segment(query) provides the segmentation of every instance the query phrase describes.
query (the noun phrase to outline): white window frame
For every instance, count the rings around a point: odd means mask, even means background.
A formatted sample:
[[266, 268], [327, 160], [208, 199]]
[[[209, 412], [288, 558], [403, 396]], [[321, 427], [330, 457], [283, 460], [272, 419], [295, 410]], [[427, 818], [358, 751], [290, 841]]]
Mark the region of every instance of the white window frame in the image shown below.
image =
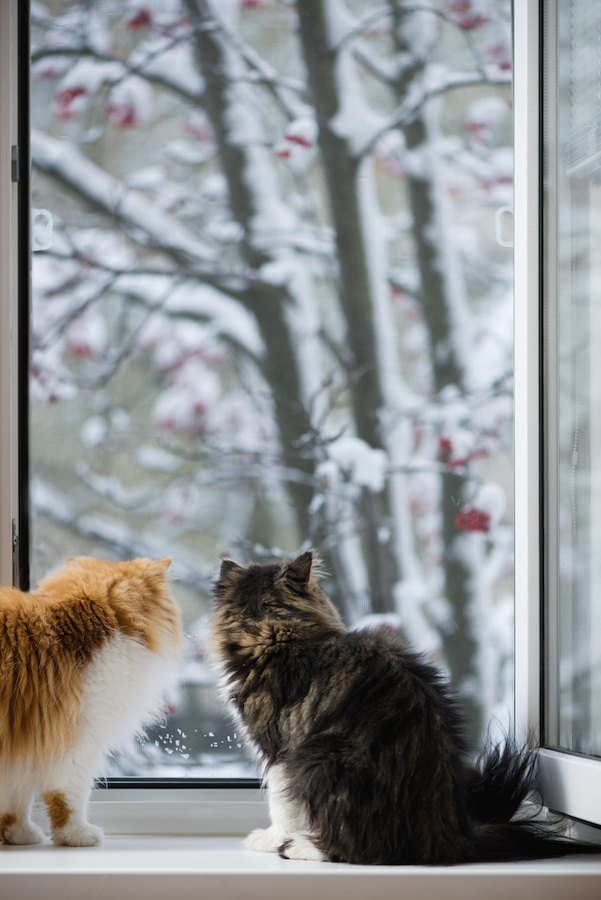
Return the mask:
[[[522, 0], [514, 5], [514, 82], [515, 150], [514, 217], [515, 271], [515, 590], [516, 594], [515, 631], [515, 721], [518, 738], [540, 735], [541, 679], [540, 628], [541, 557], [540, 488], [540, 203], [540, 147], [539, 112], [541, 20], [538, 0]], [[17, 12], [18, 0], [1, 0], [0, 7], [0, 578], [3, 585], [13, 581], [13, 521], [18, 521], [18, 314], [16, 301], [18, 284], [18, 186], [11, 181], [11, 146], [18, 144]], [[119, 788], [92, 792], [92, 818], [111, 833], [241, 834], [266, 823], [266, 805], [259, 789], [233, 788]], [[545, 802], [552, 808], [584, 821], [601, 823], [601, 762], [543, 749], [541, 757]]]
[[[541, 155], [542, 1], [529, 0], [514, 4], [514, 85], [520, 86], [514, 93], [515, 168], [514, 173], [514, 227], [515, 447], [515, 712], [516, 732], [522, 740], [533, 739], [538, 743], [541, 737], [541, 709], [544, 689], [541, 650], [542, 545], [541, 430], [541, 262], [542, 221], [541, 216]], [[539, 753], [543, 799], [549, 808], [581, 821], [601, 825], [601, 761], [543, 748]]]
[[517, 737], [522, 741], [530, 734], [538, 741], [540, 730], [540, 614], [541, 570], [540, 516], [541, 500], [539, 477], [540, 469], [540, 351], [539, 347], [540, 245], [540, 140], [539, 127], [540, 29], [538, 0], [528, 0], [514, 5], [514, 85], [519, 83], [520, 89], [514, 92], [514, 270], [514, 385], [515, 599], [515, 720]]

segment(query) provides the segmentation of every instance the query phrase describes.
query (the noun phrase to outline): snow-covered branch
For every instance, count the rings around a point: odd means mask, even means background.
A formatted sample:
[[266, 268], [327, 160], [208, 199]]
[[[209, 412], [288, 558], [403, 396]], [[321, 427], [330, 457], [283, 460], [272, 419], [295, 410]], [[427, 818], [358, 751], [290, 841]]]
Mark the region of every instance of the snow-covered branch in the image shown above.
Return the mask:
[[492, 67], [484, 74], [477, 72], [455, 73], [446, 73], [443, 78], [438, 70], [429, 84], [426, 79], [419, 88], [411, 92], [407, 98], [389, 115], [384, 118], [380, 126], [374, 131], [357, 151], [357, 157], [362, 158], [370, 154], [385, 134], [391, 130], [409, 123], [414, 119], [418, 111], [423, 110], [426, 104], [434, 98], [454, 90], [482, 85], [498, 86], [511, 84], [511, 75], [507, 73], [500, 73], [496, 67]]
[[167, 49], [148, 54], [142, 61], [134, 63], [128, 60], [119, 60], [93, 47], [77, 44], [56, 47], [39, 47], [32, 50], [31, 61], [34, 69], [46, 60], [57, 59], [61, 60], [71, 58], [75, 60], [90, 59], [106, 66], [101, 81], [107, 88], [114, 87], [127, 78], [141, 74], [149, 82], [169, 90], [188, 103], [197, 103], [202, 99], [203, 82], [191, 73], [187, 73], [180, 68], [167, 65], [159, 65], [159, 58]]
[[302, 81], [288, 77], [284, 78], [270, 65], [250, 46], [246, 43], [221, 19], [218, 26], [229, 44], [236, 52], [248, 67], [249, 77], [252, 83], [264, 86], [270, 93], [289, 121], [296, 119], [310, 112], [310, 108], [302, 98], [306, 90], [305, 85]]
[[140, 193], [130, 189], [121, 181], [84, 156], [75, 146], [56, 139], [34, 128], [31, 133], [32, 164], [39, 170], [60, 180], [63, 184], [76, 191], [86, 200], [142, 237], [142, 244], [148, 239], [152, 245], [180, 258], [185, 262], [212, 259], [214, 255], [210, 248], [177, 220], [169, 216]]
[[74, 511], [65, 495], [48, 482], [35, 478], [31, 488], [37, 514], [45, 516], [53, 523], [66, 527], [73, 533], [100, 544], [118, 558], [127, 559], [138, 557], [160, 558], [170, 551], [174, 557], [173, 576], [179, 581], [196, 589], [204, 589], [208, 596], [212, 591], [214, 575], [214, 565], [199, 565], [198, 555], [184, 551], [179, 544], [166, 542], [165, 535], [145, 534], [125, 523], [122, 516], [113, 517], [97, 514], [89, 514], [84, 510]]

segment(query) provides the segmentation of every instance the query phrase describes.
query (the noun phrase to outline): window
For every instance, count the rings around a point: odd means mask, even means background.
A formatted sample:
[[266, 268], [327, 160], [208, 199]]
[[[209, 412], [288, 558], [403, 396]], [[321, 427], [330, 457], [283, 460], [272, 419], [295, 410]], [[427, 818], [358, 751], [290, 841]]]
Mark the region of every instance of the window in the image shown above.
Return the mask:
[[549, 373], [547, 414], [549, 455], [547, 464], [549, 536], [558, 553], [549, 554], [548, 595], [547, 740], [560, 749], [601, 757], [601, 722], [595, 697], [600, 695], [601, 659], [594, 635], [599, 633], [599, 605], [595, 600], [599, 587], [599, 569], [595, 558], [601, 512], [599, 490], [599, 373], [593, 350], [600, 338], [595, 290], [601, 261], [599, 226], [599, 178], [601, 171], [600, 100], [601, 80], [601, 13], [596, 3], [578, 1], [564, 8], [556, 25], [566, 39], [555, 60], [555, 90], [552, 95], [546, 145], [554, 144], [552, 152], [547, 151], [546, 230], [554, 255], [545, 254]]
[[[234, 130], [238, 167], [224, 167], [227, 142], [208, 96], [219, 88], [192, 46], [216, 10], [205, 4], [181, 6], [36, 4], [31, 15], [34, 243], [43, 244], [52, 214], [52, 245], [33, 254], [31, 514], [3, 478], [2, 572], [11, 571], [12, 519], [16, 520], [21, 572], [27, 559], [27, 521], [32, 523], [31, 568], [34, 579], [66, 544], [103, 555], [172, 551], [179, 560], [175, 582], [190, 634], [188, 678], [165, 726], [106, 767], [109, 777], [223, 782], [253, 772], [214, 698], [198, 647], [214, 563], [221, 550], [243, 557], [293, 553], [306, 540], [324, 548], [333, 574], [332, 591], [353, 625], [375, 615], [384, 627], [399, 627], [448, 667], [480, 732], [493, 712], [506, 721], [512, 695], [511, 509], [500, 510], [511, 482], [508, 315], [512, 273], [504, 209], [511, 205], [508, 43], [509, 7], [495, 2], [473, 21], [459, 5], [439, 16], [419, 11], [420, 28], [403, 30], [404, 41], [432, 39], [431, 65], [447, 65], [445, 80], [421, 58], [416, 70], [394, 78], [396, 5], [348, 3], [358, 25], [338, 39], [338, 66], [319, 74], [297, 14], [306, 7], [274, 2], [244, 4], [216, 27], [227, 62], [222, 87], [240, 115], [252, 107], [254, 131]], [[516, 10], [517, 79], [533, 93], [515, 92], [516, 127], [526, 138], [516, 174], [518, 427], [517, 654], [519, 719], [540, 727], [550, 805], [589, 821], [598, 821], [599, 693], [595, 556], [598, 497], [594, 286], [598, 263], [598, 11], [594, 3], [547, 4], [540, 23], [535, 3]], [[538, 358], [539, 225], [542, 239], [544, 443], [539, 447]], [[3, 354], [2, 406], [17, 420], [14, 345], [11, 358]], [[317, 126], [326, 94], [341, 104], [330, 146]], [[357, 217], [346, 218], [338, 192], [350, 157], [361, 177], [349, 177]], [[351, 302], [361, 277], [378, 317], [353, 320]], [[543, 70], [544, 182], [538, 185], [538, 89]], [[543, 653], [539, 659], [539, 565], [536, 548], [543, 537]], [[458, 225], [436, 243], [431, 225], [446, 216]], [[2, 304], [4, 338], [19, 318], [10, 304]], [[246, 218], [235, 186], [256, 204]], [[262, 176], [234, 181], [251, 163]], [[350, 83], [357, 116], [345, 118]], [[191, 723], [202, 733], [184, 750]], [[343, 260], [350, 239], [363, 252]], [[209, 399], [190, 401], [200, 381]], [[422, 284], [437, 301], [426, 310]], [[542, 495], [537, 480], [541, 458], [545, 472]], [[432, 280], [443, 256], [445, 279]], [[541, 32], [545, 56], [536, 55]]]
[[339, 2], [103, 3], [46, 2], [31, 6], [31, 133], [34, 260], [31, 332], [31, 571], [34, 580], [67, 551], [106, 556], [171, 555], [188, 637], [184, 679], [166, 723], [107, 766], [105, 775], [132, 778], [237, 778], [255, 771], [216, 696], [204, 655], [204, 632], [214, 564], [222, 551], [241, 559], [290, 554], [309, 542], [326, 556], [333, 596], [352, 626], [375, 616], [382, 627], [397, 628], [448, 668], [469, 712], [475, 742], [493, 714], [506, 723], [512, 704], [511, 320], [512, 254], [503, 211], [512, 204], [511, 108], [511, 8], [504, 0], [407, 13], [400, 3]]
[[[593, 701], [598, 692], [598, 659], [592, 639], [598, 632], [594, 589], [596, 585], [594, 539], [598, 510], [596, 452], [597, 440], [595, 358], [591, 341], [598, 328], [592, 287], [598, 256], [596, 217], [598, 183], [595, 85], [600, 84], [594, 53], [590, 52], [600, 30], [595, 3], [546, 4], [544, 23], [539, 18], [539, 3], [514, 4], [515, 91], [514, 96], [515, 142], [520, 151], [515, 162], [515, 230], [517, 251], [515, 255], [516, 302], [515, 306], [516, 430], [516, 542], [516, 685], [515, 704], [518, 724], [538, 732], [542, 724], [542, 738], [546, 748], [541, 753], [546, 799], [551, 807], [590, 822], [598, 822], [601, 807], [598, 732], [598, 706]], [[29, 56], [27, 41], [29, 34], [26, 4], [0, 3], [0, 170], [2, 182], [0, 209], [0, 407], [0, 573], [4, 584], [12, 580], [26, 584], [28, 563], [28, 480], [23, 478], [29, 434], [24, 404], [27, 397], [27, 330], [24, 326], [27, 296], [29, 259], [27, 250], [29, 191], [27, 157], [29, 121], [25, 73]], [[202, 816], [198, 817], [200, 791], [184, 792], [176, 778], [162, 780], [163, 790], [149, 795], [141, 790], [97, 791], [95, 818], [109, 828], [120, 831], [132, 826], [139, 834], [154, 828], [153, 821], [160, 821], [164, 830], [204, 832], [246, 831], [258, 823], [264, 811], [262, 803], [255, 800], [256, 791], [230, 789], [241, 782], [229, 781], [227, 792], [214, 787], [224, 783], [213, 777], [209, 800], [205, 800]], [[58, 201], [53, 203], [49, 176], [45, 176], [46, 194], [42, 190], [43, 179], [38, 172], [34, 208], [41, 210], [48, 209], [54, 220], [55, 237], [49, 249], [34, 254], [34, 266], [38, 272], [64, 250], [69, 212], [82, 229], [100, 227], [93, 224], [92, 209], [75, 207], [72, 188], [55, 189]], [[456, 119], [448, 122], [446, 113], [433, 121], [444, 124], [447, 155], [441, 159], [442, 171], [448, 174], [466, 173], [458, 166], [465, 158], [457, 153], [457, 136], [464, 135], [459, 126], [465, 111], [471, 110], [475, 91], [503, 96], [504, 86], [461, 86], [456, 87]], [[489, 632], [490, 641], [502, 638], [496, 654], [488, 654], [485, 636], [479, 634], [479, 673], [489, 664], [496, 685], [499, 704], [505, 710], [512, 688], [510, 657], [505, 647], [510, 624], [498, 631], [498, 618]], [[475, 220], [479, 226], [480, 240], [492, 230], [491, 217], [500, 230], [506, 221], [497, 201], [508, 204], [507, 194], [497, 195], [495, 185], [481, 185], [482, 193], [472, 193], [474, 170], [468, 166], [469, 179], [460, 183], [477, 202], [488, 197]], [[397, 166], [388, 171], [389, 155], [385, 166], [378, 160], [374, 170], [383, 186], [384, 209], [393, 215], [385, 224], [404, 225], [396, 207], [388, 205], [408, 187], [407, 171], [400, 180]], [[508, 284], [507, 267], [506, 235], [498, 235], [502, 240], [489, 245], [481, 271], [487, 284], [494, 270], [499, 290]], [[48, 3], [44, 7], [35, 3], [31, 19], [37, 21], [38, 35], [48, 34], [54, 20], [69, 13], [71, 3]], [[464, 160], [474, 166], [474, 155], [485, 155], [505, 146], [503, 131], [492, 131], [498, 144], [479, 146], [477, 136], [483, 129], [474, 122], [467, 130], [472, 137], [464, 143], [471, 152]], [[358, 43], [360, 57], [378, 62], [370, 48], [375, 47], [383, 61], [388, 38], [370, 21], [369, 38]], [[544, 389], [545, 433], [541, 442], [540, 365], [541, 316], [537, 301], [544, 274]], [[246, 44], [271, 20], [246, 6], [240, 12]], [[423, 438], [418, 427], [414, 440], [425, 441], [411, 446], [417, 450], [439, 443], [435, 453], [447, 453], [452, 447], [439, 441], [442, 415], [429, 422], [433, 432]], [[541, 184], [538, 177], [541, 136], [539, 125], [539, 93], [542, 79], [544, 88], [544, 167], [545, 175], [544, 210], [541, 218]], [[408, 512], [420, 554], [425, 554], [423, 527], [428, 516], [413, 503]], [[467, 23], [475, 26], [449, 32], [458, 38], [478, 41], [492, 34], [487, 23]], [[73, 382], [73, 372], [82, 377], [94, 357], [58, 357]], [[64, 151], [74, 143], [81, 155], [92, 151], [85, 142], [75, 142], [79, 120], [68, 120], [60, 126], [71, 130], [60, 146]], [[421, 398], [430, 414], [453, 408], [448, 395], [430, 394]], [[440, 607], [416, 604], [409, 607], [409, 613], [423, 608], [434, 633], [444, 626], [445, 618], [440, 616]], [[470, 476], [486, 471], [488, 478], [503, 455], [470, 460]], [[504, 591], [506, 570], [503, 578], [494, 585], [493, 603], [501, 618], [510, 610]], [[435, 471], [428, 474], [439, 489], [445, 477], [448, 484], [458, 476], [452, 465], [441, 470], [441, 460], [436, 458]], [[91, 256], [80, 269], [90, 275], [81, 280], [90, 287], [103, 271]], [[141, 747], [133, 747], [136, 766], [130, 770], [136, 777], [119, 784], [138, 786], [144, 783], [140, 763]], [[462, 532], [471, 542], [500, 550], [485, 531]], [[38, 220], [37, 243], [43, 246], [48, 240], [49, 219], [42, 211]], [[418, 269], [414, 255], [398, 253], [394, 258], [401, 271]], [[52, 404], [55, 420], [64, 430], [69, 422], [63, 401]], [[433, 465], [435, 451], [429, 459], [412, 456], [405, 476], [411, 484], [416, 463]], [[541, 455], [545, 462], [545, 529], [541, 529]], [[48, 85], [42, 73], [37, 76], [48, 91], [48, 109], [65, 70]], [[75, 526], [63, 522], [47, 528], [47, 540], [64, 528], [72, 538]], [[89, 469], [103, 459], [100, 445], [90, 444]], [[460, 184], [444, 196], [454, 211], [453, 200], [458, 198], [466, 211], [465, 193], [456, 194]], [[108, 555], [121, 552], [118, 547], [99, 541], [93, 549]], [[541, 569], [545, 569], [546, 604], [541, 626]], [[394, 289], [395, 303], [408, 304], [412, 296], [407, 282], [402, 299]], [[396, 337], [407, 336], [405, 328], [412, 318], [402, 315], [403, 329], [396, 320]], [[268, 68], [251, 80], [265, 83], [272, 92]], [[478, 311], [470, 269], [469, 294], [472, 311]], [[134, 227], [122, 236], [127, 248], [139, 234]], [[80, 477], [75, 470], [73, 480], [64, 483], [66, 500]], [[152, 38], [151, 31], [144, 38], [134, 27], [129, 37], [133, 49], [139, 34], [141, 41]], [[156, 266], [163, 257], [151, 244], [147, 249]], [[495, 25], [507, 36], [507, 19], [501, 16]], [[57, 265], [73, 265], [78, 259], [73, 255], [68, 260], [56, 259]], [[80, 434], [74, 426], [68, 433], [70, 441], [80, 440]], [[103, 129], [114, 128], [118, 137], [122, 126], [104, 121]], [[324, 218], [326, 225], [323, 234], [332, 238], [331, 219]], [[283, 166], [288, 157], [274, 154], [274, 165]], [[133, 140], [137, 134], [143, 146], [143, 131], [124, 131]], [[53, 55], [60, 57], [68, 45], [59, 42]], [[115, 298], [108, 290], [107, 310], [114, 310]], [[507, 74], [506, 59], [501, 56], [497, 69]], [[544, 225], [543, 264], [541, 271], [540, 236]], [[34, 534], [41, 517], [33, 505]], [[411, 229], [406, 222], [404, 238], [410, 247]], [[40, 281], [34, 287], [39, 292], [52, 291]], [[544, 64], [539, 52], [541, 34], [544, 38]], [[332, 269], [324, 265], [324, 281], [332, 277]], [[319, 167], [313, 174], [318, 185], [323, 176]], [[167, 539], [175, 539], [166, 524], [163, 529]], [[288, 187], [299, 176], [289, 172]], [[510, 525], [510, 516], [506, 512], [501, 525]], [[135, 189], [145, 195], [153, 185]], [[350, 402], [348, 396], [341, 398], [341, 409]], [[189, 170], [182, 160], [180, 177]], [[546, 566], [541, 565], [543, 538]], [[404, 375], [415, 390], [410, 371]], [[70, 61], [75, 66], [80, 58], [74, 53]], [[217, 771], [212, 762], [203, 772]], [[13, 153], [11, 148], [21, 146], [20, 156]], [[434, 569], [440, 579], [444, 565]], [[543, 723], [540, 700], [545, 697]], [[178, 790], [164, 790], [170, 784], [178, 785]], [[497, 260], [501, 268], [490, 268], [493, 260]], [[67, 30], [62, 38], [80, 33]], [[477, 516], [463, 521], [478, 524]], [[236, 276], [245, 274], [237, 263]], [[43, 400], [32, 396], [32, 406]], [[505, 461], [494, 472], [505, 471]], [[32, 563], [40, 551], [33, 548]], [[541, 661], [541, 634], [545, 639]], [[584, 99], [592, 89], [593, 101]], [[105, 209], [101, 214], [110, 219], [112, 215]], [[419, 555], [419, 559], [433, 560], [437, 558]], [[120, 474], [109, 469], [104, 476]], [[402, 145], [395, 150], [393, 140], [393, 153], [401, 153]], [[137, 21], [143, 23], [147, 13], [143, 13]], [[404, 617], [411, 619], [404, 604]], [[469, 679], [463, 689], [471, 690]], [[547, 680], [542, 679], [542, 662]], [[190, 142], [195, 136], [186, 130]], [[182, 278], [190, 272], [184, 266]], [[33, 478], [39, 477], [33, 464]], [[54, 450], [60, 446], [54, 437]], [[578, 453], [572, 453], [576, 441]], [[486, 708], [494, 709], [495, 701]]]
[[[544, 696], [542, 741], [552, 751], [566, 751], [570, 756], [548, 755], [565, 783], [564, 808], [573, 815], [599, 823], [599, 784], [601, 777], [601, 722], [599, 711], [601, 660], [598, 644], [601, 622], [597, 598], [600, 582], [597, 546], [601, 511], [599, 490], [601, 434], [599, 430], [599, 375], [595, 351], [601, 337], [595, 290], [601, 261], [599, 202], [600, 198], [601, 144], [599, 125], [601, 118], [601, 11], [597, 3], [580, 0], [545, 5], [544, 23], [543, 144], [543, 288], [544, 508]], [[581, 779], [584, 804], [574, 796]]]
[[[32, 11], [34, 149], [34, 355], [31, 385], [27, 377], [28, 110], [26, 91], [16, 95], [18, 65], [28, 68], [26, 4], [1, 6], [0, 162], [4, 186], [0, 206], [0, 573], [26, 585], [29, 562], [35, 577], [45, 566], [44, 554], [61, 553], [65, 538], [78, 540], [80, 549], [110, 555], [153, 551], [145, 523], [161, 540], [193, 548], [196, 567], [210, 542], [240, 555], [275, 543], [292, 553], [301, 533], [294, 533], [289, 480], [294, 482], [304, 457], [327, 478], [311, 481], [310, 514], [332, 525], [335, 553], [343, 553], [347, 566], [335, 570], [334, 591], [345, 591], [344, 574], [355, 575], [365, 547], [363, 529], [375, 509], [361, 504], [372, 495], [394, 499], [362, 482], [361, 456], [340, 456], [340, 437], [356, 436], [353, 372], [348, 370], [343, 310], [333, 308], [340, 275], [335, 265], [339, 237], [320, 146], [305, 147], [307, 135], [286, 131], [291, 122], [280, 108], [282, 95], [307, 104], [299, 57], [289, 64], [294, 74], [275, 79], [263, 35], [273, 27], [284, 29], [290, 47], [298, 38], [289, 4], [239, 4], [239, 32], [227, 31], [230, 48], [244, 70], [231, 81], [259, 93], [255, 101], [272, 142], [258, 141], [260, 151], [269, 150], [269, 171], [287, 200], [292, 200], [293, 234], [280, 230], [259, 246], [278, 258], [258, 267], [269, 288], [281, 288], [277, 265], [280, 250], [317, 287], [318, 310], [332, 315], [313, 363], [323, 378], [324, 357], [344, 381], [311, 396], [329, 428], [329, 415], [344, 430], [303, 457], [303, 446], [289, 446], [296, 465], [290, 466], [276, 435], [272, 384], [258, 371], [243, 367], [229, 344], [227, 378], [219, 374], [219, 398], [238, 387], [256, 404], [268, 401], [273, 430], [263, 436], [272, 453], [235, 457], [234, 444], [215, 445], [185, 430], [166, 435], [148, 415], [144, 431], [136, 418], [139, 405], [150, 409], [171, 385], [153, 352], [172, 343], [175, 323], [184, 352], [189, 335], [220, 345], [240, 322], [250, 323], [238, 291], [256, 285], [241, 252], [250, 238], [225, 202], [214, 133], [187, 126], [193, 111], [181, 103], [175, 119], [164, 117], [169, 98], [194, 89], [181, 83], [182, 68], [160, 64], [169, 34], [183, 36], [190, 23], [152, 20], [161, 10], [141, 3], [127, 11], [105, 4], [36, 3]], [[591, 352], [597, 319], [592, 291], [598, 263], [596, 54], [591, 51], [600, 31], [595, 3], [572, 2], [565, 9], [547, 5], [542, 23], [536, 2], [515, 5], [515, 144], [520, 148], [516, 169], [516, 713], [519, 724], [539, 730], [546, 748], [541, 754], [546, 798], [551, 807], [590, 822], [599, 822], [598, 663], [594, 556], [598, 495], [595, 361]], [[400, 603], [400, 625], [428, 639], [479, 707], [482, 720], [511, 704], [511, 652], [506, 648], [510, 634], [510, 512], [488, 523], [477, 504], [475, 490], [484, 481], [507, 485], [505, 381], [492, 381], [489, 370], [479, 392], [436, 391], [434, 336], [418, 310], [423, 248], [413, 230], [426, 195], [412, 192], [419, 184], [432, 186], [434, 169], [419, 167], [420, 153], [406, 153], [415, 122], [441, 129], [434, 144], [444, 191], [435, 196], [466, 232], [475, 225], [479, 242], [460, 244], [468, 321], [484, 328], [479, 334], [488, 359], [491, 333], [507, 360], [503, 335], [497, 330], [502, 299], [511, 282], [503, 208], [511, 204], [507, 193], [507, 121], [498, 102], [507, 97], [507, 45], [487, 43], [494, 34], [508, 38], [508, 10], [493, 3], [496, 18], [470, 21], [458, 4], [452, 15], [420, 18], [421, 23], [444, 19], [436, 52], [465, 62], [465, 43], [490, 63], [483, 85], [481, 67], [443, 93], [453, 101], [435, 114], [405, 120], [382, 61], [389, 58], [392, 38], [386, 18], [369, 10], [363, 28], [339, 43], [351, 51], [344, 71], [358, 72], [374, 106], [388, 96], [387, 122], [398, 126], [365, 148], [364, 172], [372, 172], [378, 185], [378, 216], [370, 220], [395, 238], [388, 243], [391, 334], [401, 347], [403, 403], [397, 406], [402, 449], [409, 451], [397, 470], [383, 469], [389, 488], [417, 484], [417, 495], [402, 509], [404, 529], [390, 517], [377, 535], [408, 563], [394, 601]], [[449, 550], [462, 548], [476, 572], [485, 558], [496, 576], [484, 585], [487, 609], [497, 613], [474, 644], [454, 644], [443, 588], [453, 582], [447, 565]], [[112, 81], [63, 82], [87, 57], [103, 65], [125, 64], [131, 53], [151, 69], [145, 73], [154, 103], [145, 109], [162, 116], [144, 131], [108, 95], [123, 83], [115, 66]], [[140, 504], [136, 488], [200, 485], [210, 493], [225, 467], [226, 476], [214, 493], [223, 499], [224, 515], [206, 516], [204, 528], [167, 520]], [[233, 816], [242, 830], [257, 820], [249, 792], [212, 790], [211, 829], [225, 831]], [[222, 759], [162, 752], [163, 785], [176, 784], [183, 771], [215, 785]], [[477, 445], [462, 401], [482, 399], [484, 413], [501, 406], [501, 439], [486, 459]], [[131, 777], [120, 784], [140, 785], [157, 764], [139, 744], [128, 759], [110, 762], [107, 771]], [[200, 571], [180, 564], [175, 587], [192, 624], [208, 595], [208, 578], [195, 598], [187, 585]], [[67, 184], [82, 168], [64, 166], [66, 154], [97, 175], [103, 162], [117, 167], [103, 183], [117, 193], [86, 196], [94, 181]], [[538, 94], [543, 70], [538, 41], [544, 34], [544, 213], [540, 216]], [[193, 238], [208, 240], [213, 259], [194, 262], [176, 242], [193, 221], [199, 232]], [[24, 401], [31, 386], [32, 428], [31, 509], [28, 507], [29, 481], [23, 477], [29, 439]], [[111, 391], [120, 382], [122, 399], [128, 393], [127, 369], [137, 372], [134, 418]], [[168, 830], [168, 799], [178, 795], [179, 810], [172, 826], [181, 831], [184, 792], [162, 791], [159, 816]], [[159, 316], [161, 327], [146, 351], [135, 345], [147, 317]], [[364, 566], [353, 613], [387, 615], [361, 601], [369, 578]], [[544, 344], [540, 360], [540, 235], [543, 228]], [[430, 567], [437, 603], [424, 603], [424, 580], [409, 577]], [[60, 472], [66, 433], [78, 464]], [[544, 440], [541, 444], [539, 362], [544, 361]], [[545, 529], [541, 524], [540, 456], [545, 463]], [[180, 201], [201, 192], [203, 219]], [[174, 719], [154, 739], [170, 750]], [[459, 591], [453, 614], [470, 606], [474, 595]], [[103, 803], [108, 823], [123, 813], [118, 803]], [[136, 830], [145, 831], [148, 807], [139, 803]], [[262, 92], [278, 99], [278, 115], [263, 106]], [[85, 315], [90, 309], [103, 324], [85, 331]], [[239, 501], [233, 520], [227, 516], [228, 491]], [[201, 300], [203, 330], [189, 325]], [[68, 346], [72, 325], [88, 343]], [[432, 87], [424, 111], [438, 101], [439, 81]], [[101, 53], [97, 37], [119, 34]], [[222, 320], [206, 285], [229, 313]], [[312, 158], [297, 166], [295, 152], [311, 150]], [[191, 703], [200, 702], [201, 687], [189, 690]], [[149, 288], [162, 282], [170, 290], [158, 295]], [[469, 460], [456, 458], [465, 439]], [[546, 591], [541, 631], [541, 579]], [[371, 455], [370, 475], [383, 472]], [[176, 222], [169, 234], [153, 226]], [[31, 555], [26, 528], [33, 523]], [[59, 68], [45, 71], [44, 56]], [[46, 322], [48, 330], [35, 333], [36, 323]], [[191, 445], [203, 454], [188, 459]], [[120, 30], [118, 16], [132, 20]]]

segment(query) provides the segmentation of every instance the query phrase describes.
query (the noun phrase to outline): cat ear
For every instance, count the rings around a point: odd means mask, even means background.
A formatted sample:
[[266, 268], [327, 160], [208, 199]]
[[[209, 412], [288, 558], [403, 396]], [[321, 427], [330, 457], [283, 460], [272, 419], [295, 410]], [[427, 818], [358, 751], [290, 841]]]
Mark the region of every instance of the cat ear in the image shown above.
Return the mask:
[[173, 557], [169, 556], [168, 556], [159, 561], [157, 561], [157, 564], [166, 570], [170, 567], [173, 562]]
[[242, 567], [234, 561], [230, 559], [224, 559], [221, 564], [220, 575], [220, 580], [225, 580], [236, 571], [242, 571]]
[[311, 570], [313, 562], [313, 552], [309, 550], [299, 556], [292, 562], [288, 564], [286, 571], [286, 579], [296, 584], [306, 585], [309, 581], [311, 574]]

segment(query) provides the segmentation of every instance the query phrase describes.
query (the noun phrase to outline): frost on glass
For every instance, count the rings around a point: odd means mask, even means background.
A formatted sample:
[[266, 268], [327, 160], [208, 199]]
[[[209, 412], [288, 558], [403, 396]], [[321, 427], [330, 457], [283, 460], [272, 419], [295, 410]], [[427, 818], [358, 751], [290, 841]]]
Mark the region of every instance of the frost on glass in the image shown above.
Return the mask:
[[33, 577], [70, 554], [174, 556], [173, 587], [182, 607], [187, 637], [181, 686], [165, 705], [164, 720], [106, 767], [111, 774], [217, 776], [252, 774], [249, 753], [219, 700], [207, 651], [211, 585], [221, 553], [243, 562], [282, 558], [314, 545], [332, 574], [327, 586], [350, 626], [393, 627], [447, 668], [465, 703], [475, 738], [493, 713], [505, 722], [512, 689], [512, 523], [511, 499], [512, 251], [494, 239], [498, 209], [512, 204], [510, 3], [505, 0], [423, 3], [359, 0], [139, 0], [86, 4], [46, 0], [32, 3], [32, 123], [33, 205], [54, 215], [53, 246], [34, 255], [31, 390]]

